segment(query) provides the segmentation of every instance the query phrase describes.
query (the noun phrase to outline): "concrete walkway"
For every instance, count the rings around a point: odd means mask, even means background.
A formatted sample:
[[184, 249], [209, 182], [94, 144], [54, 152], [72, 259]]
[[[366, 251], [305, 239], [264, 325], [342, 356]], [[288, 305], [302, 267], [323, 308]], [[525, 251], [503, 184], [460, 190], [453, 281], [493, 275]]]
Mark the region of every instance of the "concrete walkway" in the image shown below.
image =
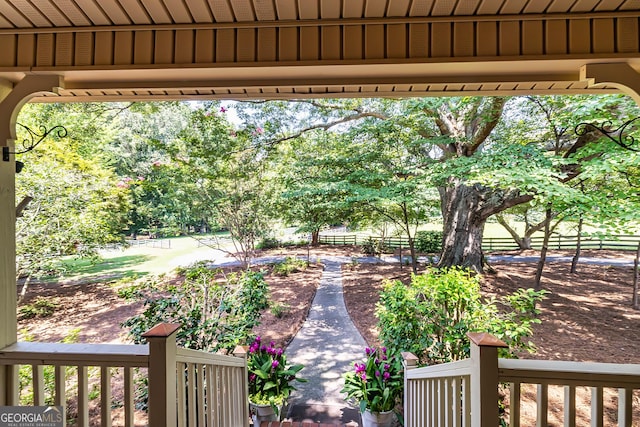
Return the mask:
[[313, 421], [317, 423], [337, 423], [343, 425], [351, 421], [359, 422], [358, 410], [347, 406], [340, 391], [343, 386], [342, 374], [352, 369], [353, 361], [364, 359], [366, 343], [350, 319], [344, 303], [342, 288], [341, 260], [325, 261], [325, 268], [307, 319], [286, 350], [288, 362], [296, 364], [300, 363], [305, 366], [300, 375], [310, 381], [306, 383], [296, 383], [296, 390], [291, 396], [288, 417], [297, 421]]

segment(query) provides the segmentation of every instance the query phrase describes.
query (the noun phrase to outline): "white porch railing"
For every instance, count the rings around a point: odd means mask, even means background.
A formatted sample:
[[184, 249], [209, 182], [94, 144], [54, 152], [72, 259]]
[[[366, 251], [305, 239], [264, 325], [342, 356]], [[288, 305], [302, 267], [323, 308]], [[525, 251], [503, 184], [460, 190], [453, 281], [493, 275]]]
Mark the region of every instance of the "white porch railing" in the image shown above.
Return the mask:
[[[509, 408], [506, 420], [510, 427], [531, 426], [530, 420], [526, 425], [521, 420], [522, 391], [524, 385], [535, 389], [535, 425], [547, 427], [550, 406], [562, 410], [561, 424], [565, 427], [585, 426], [584, 418], [577, 420], [576, 401], [577, 387], [589, 387], [592, 395], [587, 400], [590, 407], [587, 423], [593, 427], [606, 425], [603, 400], [604, 390], [615, 389], [618, 399], [611, 399], [610, 404], [617, 405], [617, 416], [614, 417], [618, 426], [630, 427], [640, 424], [640, 420], [632, 421], [634, 411], [640, 412], [639, 408], [634, 408], [634, 391], [637, 398], [640, 387], [640, 365], [629, 365], [528, 360], [497, 359], [497, 348], [505, 345], [488, 334], [469, 334], [471, 341], [471, 359], [416, 369], [416, 357], [405, 352], [405, 427], [495, 427], [499, 423], [498, 415], [499, 383], [509, 383]], [[564, 397], [561, 401], [550, 402], [547, 390], [550, 385], [563, 387]]]
[[[141, 422], [134, 419], [134, 396], [135, 392], [134, 371], [139, 368], [146, 372], [148, 380], [148, 425], [155, 427], [197, 426], [202, 427], [244, 427], [248, 425], [247, 372], [244, 349], [236, 354], [240, 357], [218, 355], [180, 348], [175, 343], [176, 325], [162, 324], [145, 333], [149, 345], [71, 344], [19, 342], [0, 350], [0, 405], [20, 406], [19, 373], [21, 366], [28, 366], [33, 399], [26, 404], [45, 405], [47, 401], [66, 408], [67, 401], [77, 402], [77, 416], [75, 425], [82, 427], [97, 425], [109, 427], [113, 424], [112, 398], [114, 389], [119, 390], [122, 407], [119, 423], [129, 427]], [[99, 391], [99, 414], [90, 413], [90, 396]]]

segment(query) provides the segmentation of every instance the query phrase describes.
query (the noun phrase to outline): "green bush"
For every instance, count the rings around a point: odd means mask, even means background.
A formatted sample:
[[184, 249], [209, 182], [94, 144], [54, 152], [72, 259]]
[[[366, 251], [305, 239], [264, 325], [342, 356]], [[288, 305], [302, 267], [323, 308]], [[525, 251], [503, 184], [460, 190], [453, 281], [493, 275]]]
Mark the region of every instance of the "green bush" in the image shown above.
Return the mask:
[[277, 248], [281, 246], [281, 243], [277, 238], [273, 237], [265, 237], [260, 240], [256, 246], [256, 249], [262, 249], [264, 250]]
[[470, 348], [466, 332], [489, 332], [509, 344], [509, 349], [502, 353], [502, 357], [513, 356], [521, 350], [534, 351], [534, 345], [526, 339], [532, 335], [532, 325], [540, 322], [535, 316], [540, 312], [534, 307], [544, 297], [544, 291], [522, 290], [503, 298], [486, 300], [481, 297], [479, 277], [464, 269], [452, 268], [439, 270], [431, 270], [421, 275], [413, 276], [411, 284], [407, 286], [399, 281], [390, 281], [385, 283], [376, 311], [379, 320], [380, 338], [385, 345], [393, 351], [409, 351], [417, 355], [422, 363], [430, 364], [443, 363], [469, 357]]
[[59, 303], [57, 301], [48, 299], [43, 297], [38, 297], [35, 301], [29, 304], [26, 304], [19, 308], [19, 312], [18, 319], [21, 320], [35, 318], [43, 318], [51, 316], [59, 306]]
[[279, 262], [273, 264], [273, 273], [280, 276], [287, 276], [292, 273], [301, 271], [305, 270], [307, 266], [307, 262], [303, 260], [293, 257], [286, 257], [283, 261]]
[[362, 252], [369, 256], [376, 256], [380, 255], [384, 253], [392, 253], [393, 249], [388, 245], [384, 243], [382, 239], [376, 239], [369, 237], [361, 246]]
[[281, 318], [285, 316], [290, 310], [290, 305], [286, 303], [282, 303], [276, 302], [271, 304], [270, 308], [270, 312], [277, 318]]
[[185, 276], [182, 283], [168, 283], [159, 278], [149, 280], [134, 293], [144, 301], [145, 310], [140, 314], [125, 321], [122, 326], [129, 329], [129, 333], [135, 343], [143, 343], [142, 334], [154, 326], [162, 322], [177, 323], [181, 325], [176, 337], [179, 345], [183, 347], [214, 352], [221, 350], [231, 351], [239, 344], [243, 344], [247, 341], [252, 328], [258, 324], [261, 310], [268, 307], [268, 286], [261, 273], [249, 271], [226, 275], [224, 280], [216, 280], [217, 271], [207, 268], [206, 263], [198, 263], [193, 266], [179, 271]]
[[418, 252], [425, 253], [437, 253], [441, 252], [442, 248], [442, 243], [443, 235], [442, 231], [417, 231], [415, 238], [415, 247]]

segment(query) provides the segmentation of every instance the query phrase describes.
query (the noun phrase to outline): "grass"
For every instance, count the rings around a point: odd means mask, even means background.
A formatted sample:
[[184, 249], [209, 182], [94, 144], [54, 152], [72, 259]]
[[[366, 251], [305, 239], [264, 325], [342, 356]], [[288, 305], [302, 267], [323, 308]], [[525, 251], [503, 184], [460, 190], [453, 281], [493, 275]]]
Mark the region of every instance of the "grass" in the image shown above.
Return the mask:
[[189, 258], [202, 259], [215, 254], [214, 250], [205, 246], [198, 247], [198, 241], [194, 238], [187, 236], [168, 239], [171, 243], [170, 249], [165, 249], [140, 246], [126, 248], [122, 250], [110, 250], [101, 252], [101, 259], [97, 262], [87, 259], [81, 259], [71, 258], [64, 261], [65, 266], [68, 271], [62, 278], [66, 279], [83, 280], [99, 279], [107, 276], [111, 278], [129, 278], [160, 274], [171, 272], [176, 266], [179, 259], [181, 264], [188, 263]]

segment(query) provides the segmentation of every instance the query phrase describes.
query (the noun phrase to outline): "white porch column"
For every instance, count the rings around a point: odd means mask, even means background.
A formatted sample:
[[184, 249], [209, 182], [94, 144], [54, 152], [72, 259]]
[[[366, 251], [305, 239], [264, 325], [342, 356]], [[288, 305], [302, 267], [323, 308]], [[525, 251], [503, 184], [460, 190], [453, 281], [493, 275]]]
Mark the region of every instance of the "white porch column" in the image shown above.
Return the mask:
[[580, 70], [580, 80], [588, 82], [589, 87], [613, 86], [633, 98], [638, 105], [640, 105], [640, 74], [627, 63], [596, 63], [582, 66]]
[[[7, 162], [0, 152], [0, 349], [17, 341], [16, 284], [16, 278], [15, 211], [16, 207], [15, 194], [15, 157], [11, 153]], [[28, 75], [15, 85], [5, 81], [0, 81], [0, 150], [4, 147], [8, 147], [11, 152], [15, 146], [16, 132], [15, 124], [17, 116], [22, 106], [30, 99], [44, 92], [55, 92], [57, 87], [61, 86], [61, 78], [57, 76], [42, 76]], [[13, 403], [16, 382], [11, 379], [16, 375], [13, 369], [0, 366], [0, 405]]]

